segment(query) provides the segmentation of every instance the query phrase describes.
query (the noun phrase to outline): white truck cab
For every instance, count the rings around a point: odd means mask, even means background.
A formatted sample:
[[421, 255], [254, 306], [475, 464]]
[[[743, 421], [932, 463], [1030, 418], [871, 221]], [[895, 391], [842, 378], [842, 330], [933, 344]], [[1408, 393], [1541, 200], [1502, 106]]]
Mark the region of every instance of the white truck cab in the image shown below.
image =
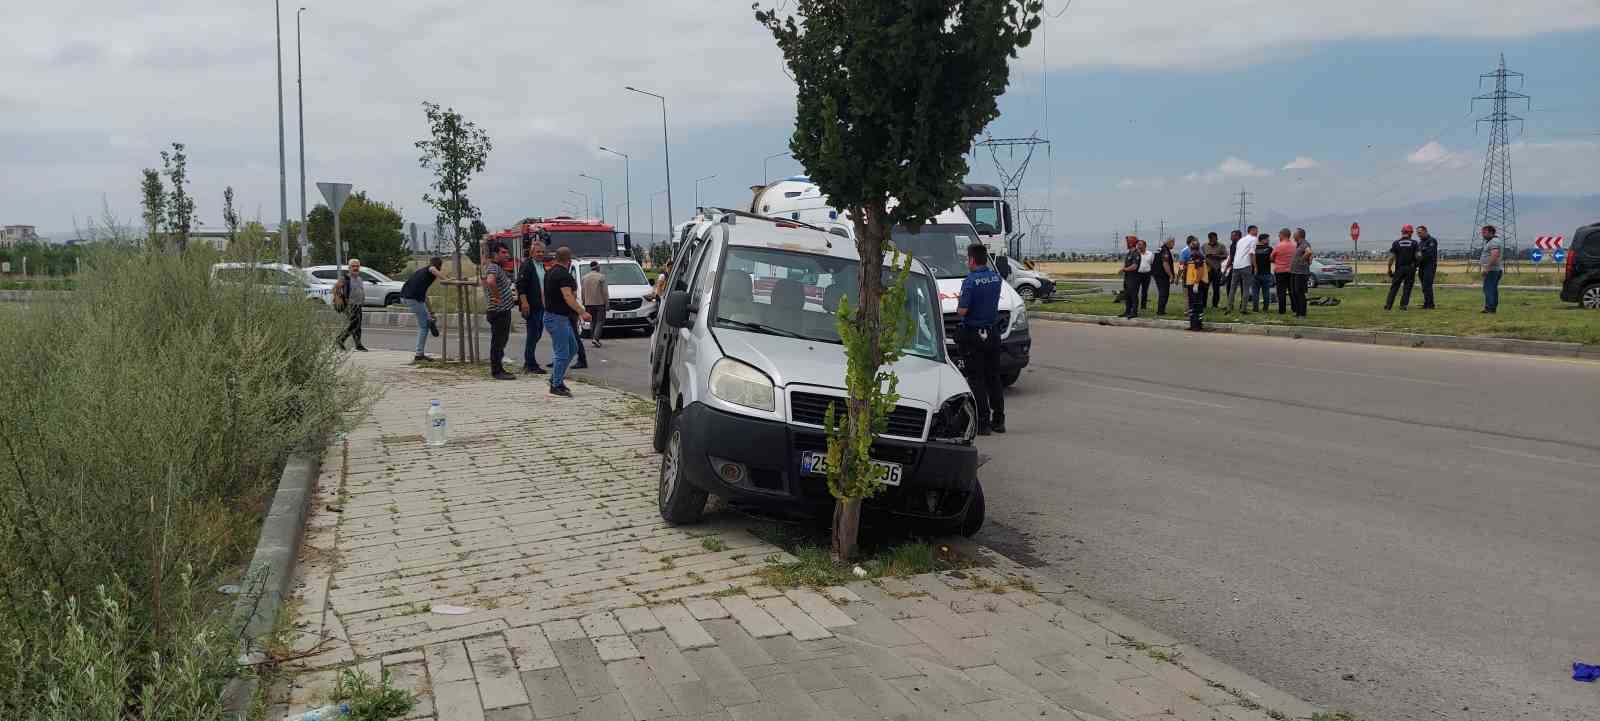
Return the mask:
[[[651, 348], [653, 394], [655, 398], [655, 446], [663, 455], [658, 498], [660, 514], [671, 525], [698, 521], [710, 493], [737, 504], [825, 517], [834, 502], [827, 487], [825, 414], [847, 402], [845, 350], [839, 338], [836, 312], [841, 298], [854, 291], [862, 271], [854, 244], [818, 227], [733, 211], [721, 211], [691, 231], [677, 252]], [[965, 378], [947, 361], [938, 284], [927, 265], [916, 262], [908, 279], [906, 309], [913, 331], [892, 367], [898, 378], [898, 403], [871, 447], [872, 465], [884, 489], [866, 501], [864, 512], [928, 526], [939, 532], [975, 533], [984, 521], [984, 500], [976, 472], [976, 409]]]
[[[964, 210], [956, 207], [940, 213], [915, 233], [897, 226], [890, 232], [896, 247], [907, 251], [928, 267], [938, 282], [947, 337], [952, 344], [959, 318], [956, 312], [962, 282], [967, 273], [966, 248], [982, 239]], [[804, 176], [794, 176], [761, 189], [753, 198], [751, 212], [770, 217], [795, 220], [821, 227], [832, 235], [854, 239], [854, 226], [846, 213], [831, 206], [816, 184]], [[1031, 343], [1025, 302], [1009, 282], [1003, 287], [998, 309], [1002, 324], [1001, 373], [1005, 386], [1014, 384], [1029, 361]]]

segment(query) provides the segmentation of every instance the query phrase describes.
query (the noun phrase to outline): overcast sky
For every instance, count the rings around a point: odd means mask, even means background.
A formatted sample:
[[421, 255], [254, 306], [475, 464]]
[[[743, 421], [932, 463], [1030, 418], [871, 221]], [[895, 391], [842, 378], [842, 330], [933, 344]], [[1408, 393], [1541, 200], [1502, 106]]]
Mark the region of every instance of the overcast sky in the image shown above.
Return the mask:
[[[1055, 142], [1029, 166], [1024, 204], [1053, 209], [1058, 234], [1101, 236], [1134, 220], [1227, 218], [1231, 194], [1246, 184], [1264, 209], [1306, 215], [1477, 194], [1486, 134], [1475, 131], [1469, 100], [1502, 51], [1535, 102], [1513, 157], [1518, 192], [1595, 193], [1600, 155], [1600, 1], [1526, 0], [1513, 6], [1493, 0], [1213, 0], [1209, 2], [1076, 0], [1017, 60], [994, 136], [1042, 135]], [[526, 215], [559, 212], [571, 189], [588, 194], [597, 213], [600, 187], [578, 173], [604, 177], [608, 216], [625, 226], [623, 163], [596, 148], [603, 144], [632, 154], [633, 229], [649, 231], [652, 194], [664, 188], [659, 104], [622, 88], [631, 84], [669, 96], [674, 215], [680, 221], [692, 206], [697, 177], [702, 204], [743, 205], [762, 176], [762, 157], [786, 151], [795, 93], [769, 35], [754, 22], [747, 0], [383, 2], [307, 0], [304, 22], [307, 202], [317, 203], [317, 180], [344, 180], [400, 207], [408, 219], [431, 226], [433, 215], [419, 199], [429, 180], [412, 146], [426, 131], [420, 104], [425, 98], [456, 108], [487, 131], [496, 145], [487, 169], [470, 188], [491, 227]], [[222, 188], [232, 184], [244, 215], [274, 224], [280, 214], [272, 4], [263, 0], [57, 0], [8, 6], [0, 52], [0, 223], [28, 223], [59, 234], [99, 211], [103, 198], [120, 218], [137, 219], [139, 169], [160, 166], [158, 152], [171, 140], [187, 143], [200, 220], [219, 225]], [[295, 7], [291, 1], [283, 15], [289, 214], [299, 215], [295, 66]], [[995, 177], [987, 156], [973, 159], [973, 180]], [[774, 177], [800, 171], [782, 157], [769, 163]], [[654, 203], [655, 228], [665, 228], [665, 195]]]

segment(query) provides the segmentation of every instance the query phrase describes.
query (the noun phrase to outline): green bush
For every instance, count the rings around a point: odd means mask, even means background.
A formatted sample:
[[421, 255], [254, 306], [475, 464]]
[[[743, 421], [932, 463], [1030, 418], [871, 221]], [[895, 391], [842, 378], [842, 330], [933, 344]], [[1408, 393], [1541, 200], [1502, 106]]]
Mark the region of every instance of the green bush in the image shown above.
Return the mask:
[[[195, 249], [185, 257], [155, 254], [107, 254], [88, 259], [71, 302], [32, 305], [28, 311], [0, 316], [0, 500], [0, 719], [52, 719], [60, 699], [91, 694], [72, 718], [111, 721], [121, 719], [214, 718], [214, 701], [230, 669], [212, 662], [232, 657], [236, 640], [216, 631], [231, 610], [232, 598], [215, 593], [218, 585], [241, 576], [286, 454], [328, 435], [342, 406], [337, 359], [312, 303], [252, 287], [212, 284], [207, 277], [211, 254]], [[143, 702], [162, 698], [160, 716]]]

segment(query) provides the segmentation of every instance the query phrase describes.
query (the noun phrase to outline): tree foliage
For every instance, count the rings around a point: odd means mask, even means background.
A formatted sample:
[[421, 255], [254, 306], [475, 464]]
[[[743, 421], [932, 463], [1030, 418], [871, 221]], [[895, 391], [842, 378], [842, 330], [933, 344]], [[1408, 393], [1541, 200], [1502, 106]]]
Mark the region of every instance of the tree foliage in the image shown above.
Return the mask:
[[897, 306], [886, 302], [903, 294], [904, 273], [886, 294], [883, 274], [869, 271], [883, 267], [891, 228], [901, 224], [912, 230], [959, 201], [959, 184], [969, 170], [964, 156], [973, 138], [999, 114], [997, 100], [1009, 83], [1009, 62], [1028, 41], [1039, 22], [1040, 0], [798, 0], [794, 15], [779, 17], [778, 11], [756, 8], [755, 19], [771, 32], [797, 85], [797, 113], [789, 150], [834, 206], [847, 212], [854, 226], [861, 267], [853, 311], [840, 312], [841, 335], [846, 345], [848, 399], [843, 417], [829, 422], [830, 491], [835, 495], [834, 553], [844, 559], [853, 555], [861, 500], [877, 490], [870, 476], [870, 444], [895, 400], [895, 375], [882, 369], [897, 357]]
[[141, 185], [143, 217], [147, 235], [147, 244], [150, 249], [160, 251], [164, 246], [164, 237], [163, 228], [166, 223], [166, 195], [159, 171], [149, 168], [142, 170], [143, 178]]
[[472, 176], [484, 169], [492, 144], [488, 134], [450, 108], [443, 109], [437, 104], [426, 101], [422, 103], [429, 126], [430, 138], [415, 142], [415, 147], [423, 153], [419, 160], [422, 167], [433, 172], [436, 179], [430, 184], [431, 192], [424, 194], [423, 200], [435, 209], [441, 224], [451, 229], [456, 252], [463, 250], [463, 239], [459, 230], [462, 219], [478, 217], [478, 210], [466, 194]]
[[[386, 274], [397, 274], [403, 272], [410, 256], [406, 241], [401, 214], [390, 204], [370, 199], [364, 190], [351, 193], [340, 212], [340, 235], [345, 247], [345, 258], [358, 257], [364, 264]], [[313, 264], [330, 264], [335, 263], [333, 213], [326, 205], [318, 204], [307, 216], [307, 232]]]
[[223, 221], [229, 235], [230, 243], [237, 238], [240, 222], [240, 217], [235, 207], [235, 194], [232, 186], [227, 186], [224, 191]]
[[471, 258], [476, 262], [481, 258], [482, 250], [482, 239], [490, 233], [487, 227], [479, 218], [475, 218], [470, 222], [469, 236], [466, 240], [464, 252], [467, 257]]
[[194, 220], [195, 204], [187, 189], [187, 159], [184, 143], [171, 143], [172, 152], [164, 151], [160, 153], [163, 163], [163, 171], [172, 186], [166, 201], [167, 224], [179, 252], [185, 252]]

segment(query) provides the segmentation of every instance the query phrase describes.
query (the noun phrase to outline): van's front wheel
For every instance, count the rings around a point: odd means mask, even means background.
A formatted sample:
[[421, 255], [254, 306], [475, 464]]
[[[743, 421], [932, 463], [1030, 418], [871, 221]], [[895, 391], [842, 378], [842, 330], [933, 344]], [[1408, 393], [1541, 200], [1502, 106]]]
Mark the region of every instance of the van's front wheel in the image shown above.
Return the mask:
[[958, 531], [961, 535], [969, 538], [975, 535], [982, 527], [985, 521], [986, 509], [981, 481], [974, 479], [973, 496], [970, 501], [967, 511], [959, 525]]
[[696, 523], [702, 517], [708, 493], [691, 485], [685, 478], [684, 433], [682, 417], [678, 416], [672, 419], [671, 429], [663, 455], [658, 492], [658, 505], [661, 516], [670, 525], [680, 525]]
[[652, 444], [656, 453], [663, 453], [666, 449], [671, 429], [671, 414], [669, 401], [664, 397], [656, 397], [654, 413], [654, 424], [652, 438]]

